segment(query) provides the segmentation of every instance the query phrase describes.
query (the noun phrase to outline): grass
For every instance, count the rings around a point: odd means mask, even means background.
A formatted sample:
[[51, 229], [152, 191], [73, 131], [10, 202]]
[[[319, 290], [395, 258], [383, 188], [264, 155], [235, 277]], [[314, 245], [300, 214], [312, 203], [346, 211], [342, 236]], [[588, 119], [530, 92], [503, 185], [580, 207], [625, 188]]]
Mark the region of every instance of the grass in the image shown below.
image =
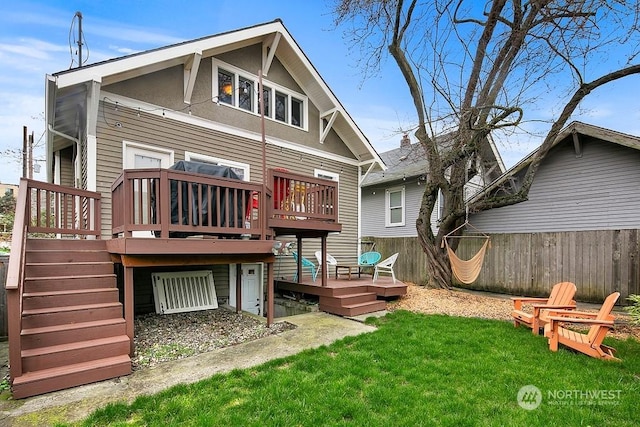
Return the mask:
[[[393, 426], [500, 426], [599, 425], [636, 426], [639, 415], [637, 403], [640, 395], [640, 342], [633, 339], [622, 341], [610, 339], [605, 340], [618, 349], [622, 362], [606, 362], [562, 349], [556, 353], [550, 352], [543, 337], [533, 335], [525, 328], [515, 329], [509, 322], [420, 314], [398, 311], [374, 321], [380, 329], [372, 333], [346, 338], [331, 345], [267, 363], [257, 367], [214, 376], [198, 383], [173, 387], [157, 395], [140, 397], [130, 405], [112, 404], [97, 411], [78, 425], [93, 426]], [[541, 391], [542, 403], [537, 409], [527, 410], [520, 407], [517, 400], [518, 391], [525, 385], [534, 385]]]

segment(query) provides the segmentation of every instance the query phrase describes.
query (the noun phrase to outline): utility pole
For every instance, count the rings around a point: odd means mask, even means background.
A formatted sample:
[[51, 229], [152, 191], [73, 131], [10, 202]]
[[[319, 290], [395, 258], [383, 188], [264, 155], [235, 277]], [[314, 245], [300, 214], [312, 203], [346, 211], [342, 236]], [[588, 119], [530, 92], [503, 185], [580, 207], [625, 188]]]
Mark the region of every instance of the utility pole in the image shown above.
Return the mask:
[[28, 163], [27, 165], [28, 147], [28, 136], [27, 127], [23, 125], [23, 141], [22, 160], [22, 164], [23, 168], [22, 175], [23, 178], [27, 178], [28, 173], [27, 171]]
[[31, 135], [29, 135], [28, 148], [28, 166], [29, 164], [28, 170], [29, 174], [28, 178], [33, 179], [34, 164], [33, 157], [34, 132], [32, 131]]
[[82, 38], [82, 13], [78, 10], [75, 15], [78, 19], [78, 42], [77, 40], [78, 48], [78, 68], [82, 67], [83, 66], [82, 55], [82, 45], [83, 47]]

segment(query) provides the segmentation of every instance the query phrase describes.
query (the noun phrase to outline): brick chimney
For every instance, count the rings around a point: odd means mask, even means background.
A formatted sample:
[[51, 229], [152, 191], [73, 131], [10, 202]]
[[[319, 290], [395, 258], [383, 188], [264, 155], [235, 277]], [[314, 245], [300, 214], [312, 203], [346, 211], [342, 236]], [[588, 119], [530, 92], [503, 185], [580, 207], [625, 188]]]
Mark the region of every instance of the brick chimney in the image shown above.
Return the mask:
[[401, 140], [400, 147], [401, 148], [406, 148], [411, 146], [411, 141], [408, 135], [409, 134], [404, 134]]

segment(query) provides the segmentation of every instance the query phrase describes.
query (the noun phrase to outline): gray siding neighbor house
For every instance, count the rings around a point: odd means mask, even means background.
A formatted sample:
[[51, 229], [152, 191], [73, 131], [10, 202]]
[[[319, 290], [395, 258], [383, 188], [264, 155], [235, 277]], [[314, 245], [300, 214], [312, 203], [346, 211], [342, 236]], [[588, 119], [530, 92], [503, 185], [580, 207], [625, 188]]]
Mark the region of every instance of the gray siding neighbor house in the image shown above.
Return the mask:
[[[472, 214], [469, 221], [481, 231], [492, 235], [492, 247], [487, 253], [480, 276], [473, 286], [480, 289], [503, 290], [514, 294], [546, 295], [555, 283], [562, 281], [573, 281], [578, 287], [577, 298], [601, 303], [610, 292], [621, 291], [621, 304], [629, 294], [640, 292], [639, 284], [640, 274], [638, 231], [640, 227], [640, 137], [629, 135], [579, 122], [573, 122], [560, 132], [551, 149], [541, 163], [533, 182], [527, 200], [517, 204]], [[513, 167], [476, 197], [482, 197], [513, 192], [518, 188], [535, 151]], [[462, 243], [458, 250], [462, 258], [469, 257], [476, 249]]]
[[[399, 147], [379, 154], [388, 169], [367, 173], [362, 182], [362, 236], [379, 238], [394, 237], [417, 237], [416, 222], [424, 190], [424, 183], [428, 167], [426, 155], [422, 146], [418, 143], [411, 143], [409, 136], [405, 135], [402, 139]], [[505, 168], [501, 158], [493, 142], [488, 138], [483, 151], [484, 156], [479, 163], [481, 174], [469, 178], [465, 191], [467, 197], [472, 196], [503, 173]], [[432, 229], [437, 233], [438, 223], [441, 213], [441, 203], [437, 203], [431, 218]]]
[[[380, 253], [385, 258], [397, 252], [401, 254], [398, 258], [394, 268], [396, 275], [401, 280], [417, 283], [427, 283], [429, 280], [426, 268], [426, 257], [417, 239], [416, 220], [418, 216], [424, 189], [424, 184], [428, 167], [426, 155], [422, 146], [418, 143], [411, 143], [409, 136], [405, 135], [401, 140], [399, 147], [379, 154], [387, 168], [383, 171], [370, 171], [363, 177], [361, 187], [361, 247], [363, 251], [374, 250]], [[469, 177], [465, 190], [466, 197], [472, 196], [503, 173], [505, 169], [501, 158], [492, 140], [488, 138], [483, 146], [475, 169], [479, 171], [477, 175]], [[441, 198], [436, 205], [431, 217], [431, 226], [434, 233], [438, 232], [438, 222], [442, 214], [442, 203]], [[448, 140], [447, 134], [439, 138], [444, 148]]]

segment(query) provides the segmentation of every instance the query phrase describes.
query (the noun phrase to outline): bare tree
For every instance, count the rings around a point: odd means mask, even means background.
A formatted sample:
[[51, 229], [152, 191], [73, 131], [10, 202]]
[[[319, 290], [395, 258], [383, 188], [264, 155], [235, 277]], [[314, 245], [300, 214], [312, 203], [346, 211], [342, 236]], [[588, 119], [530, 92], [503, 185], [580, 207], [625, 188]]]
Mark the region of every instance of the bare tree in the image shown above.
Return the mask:
[[[333, 6], [336, 26], [342, 26], [352, 45], [361, 48], [361, 65], [365, 78], [375, 73], [387, 54], [396, 62], [405, 80], [416, 111], [417, 123], [413, 129], [401, 129], [402, 132], [413, 131], [426, 152], [428, 161], [427, 180], [416, 225], [420, 243], [427, 256], [431, 285], [448, 287], [452, 280], [450, 265], [441, 244], [443, 237], [464, 223], [467, 207], [474, 211], [503, 206], [526, 200], [535, 173], [558, 133], [570, 118], [583, 98], [595, 89], [611, 81], [640, 72], [640, 65], [633, 63], [639, 51], [640, 35], [638, 28], [640, 9], [638, 3], [621, 0], [531, 1], [511, 0], [488, 0], [482, 3], [471, 0], [336, 0]], [[527, 172], [524, 185], [519, 192], [498, 198], [484, 199], [469, 207], [465, 203], [464, 186], [473, 170], [483, 172], [480, 151], [486, 138], [499, 132], [514, 132], [523, 122], [526, 109], [551, 90], [565, 106], [554, 120]], [[440, 189], [444, 199], [444, 213], [436, 236], [431, 230], [430, 219]], [[446, 147], [436, 145], [436, 136], [450, 132], [454, 135], [454, 142]], [[587, 75], [599, 73], [598, 77], [588, 82]]]

